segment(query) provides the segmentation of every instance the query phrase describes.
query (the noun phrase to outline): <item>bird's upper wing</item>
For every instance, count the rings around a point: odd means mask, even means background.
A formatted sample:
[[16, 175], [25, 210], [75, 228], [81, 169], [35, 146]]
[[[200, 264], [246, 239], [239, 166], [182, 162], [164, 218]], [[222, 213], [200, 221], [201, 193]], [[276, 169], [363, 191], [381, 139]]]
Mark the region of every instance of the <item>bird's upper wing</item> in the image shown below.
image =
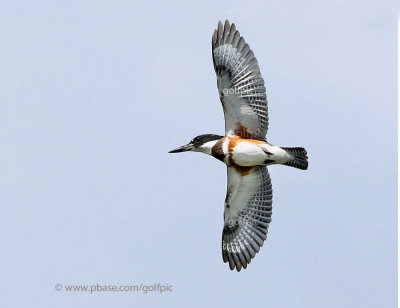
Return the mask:
[[230, 269], [232, 270], [236, 267], [237, 271], [247, 267], [247, 265], [259, 250], [263, 243], [266, 239], [272, 212], [272, 185], [267, 167], [256, 166], [244, 173], [232, 166], [228, 168], [228, 183], [224, 215], [224, 225], [222, 239], [222, 253], [224, 262], [229, 262]]
[[243, 138], [249, 138], [253, 139], [264, 140], [268, 127], [268, 112], [266, 92], [257, 61], [251, 49], [237, 30], [234, 24], [230, 25], [228, 21], [225, 21], [224, 27], [220, 21], [218, 27], [214, 32], [212, 39], [212, 53], [214, 66], [217, 77], [217, 84], [224, 111], [225, 121], [225, 131], [226, 135], [237, 135]]

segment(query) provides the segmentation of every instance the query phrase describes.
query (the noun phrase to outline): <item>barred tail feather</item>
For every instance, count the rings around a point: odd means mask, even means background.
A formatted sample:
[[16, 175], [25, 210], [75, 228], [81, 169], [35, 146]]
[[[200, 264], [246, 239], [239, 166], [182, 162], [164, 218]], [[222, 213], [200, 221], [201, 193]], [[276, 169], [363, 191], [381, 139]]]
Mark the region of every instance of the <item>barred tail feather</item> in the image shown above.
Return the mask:
[[281, 147], [287, 152], [294, 157], [294, 160], [285, 163], [285, 165], [304, 170], [307, 170], [308, 166], [308, 161], [307, 152], [304, 148], [300, 147]]

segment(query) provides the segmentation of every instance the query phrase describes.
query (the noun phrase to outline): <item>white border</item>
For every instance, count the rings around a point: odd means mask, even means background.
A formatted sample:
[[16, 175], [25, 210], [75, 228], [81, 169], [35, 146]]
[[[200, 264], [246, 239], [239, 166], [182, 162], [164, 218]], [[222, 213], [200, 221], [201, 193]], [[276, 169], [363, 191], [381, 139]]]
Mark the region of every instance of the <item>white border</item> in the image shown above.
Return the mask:
[[[399, 157], [400, 149], [399, 144], [400, 128], [399, 124], [400, 114], [400, 110], [399, 106], [400, 100], [400, 57], [399, 53], [400, 49], [400, 14], [398, 17], [398, 44], [397, 49], [398, 73], [397, 79], [398, 87], [398, 107], [397, 105], [398, 115], [397, 120], [398, 130], [397, 134], [398, 138], [397, 142], [398, 144], [397, 160], [398, 168], [398, 190], [397, 197], [399, 203], [399, 191], [400, 187], [399, 174], [400, 170], [399, 165]], [[399, 296], [400, 292], [399, 275], [399, 247], [400, 231], [399, 226], [400, 222], [399, 209], [399, 205], [397, 210], [398, 214], [398, 244], [397, 248], [398, 262], [397, 266], [398, 270], [398, 295], [397, 293], [398, 301], [398, 307], [400, 307], [400, 301]]]

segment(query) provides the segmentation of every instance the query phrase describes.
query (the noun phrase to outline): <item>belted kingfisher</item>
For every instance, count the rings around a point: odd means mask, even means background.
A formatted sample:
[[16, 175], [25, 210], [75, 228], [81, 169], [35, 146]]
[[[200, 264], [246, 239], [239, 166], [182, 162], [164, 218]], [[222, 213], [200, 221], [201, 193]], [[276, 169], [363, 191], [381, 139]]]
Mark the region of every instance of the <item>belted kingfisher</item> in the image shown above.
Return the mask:
[[224, 263], [229, 262], [230, 269], [239, 271], [247, 266], [259, 251], [267, 237], [268, 227], [271, 221], [272, 207], [272, 189], [270, 177], [267, 166], [275, 164], [281, 164], [305, 170], [308, 168], [308, 159], [306, 150], [301, 147], [280, 147], [268, 143], [265, 138], [268, 126], [268, 112], [266, 91], [257, 61], [252, 51], [235, 26], [226, 20], [224, 25], [220, 22], [214, 31], [212, 39], [212, 54], [214, 67], [217, 77], [217, 85], [225, 119], [225, 136], [209, 134], [197, 136], [187, 144], [169, 152], [174, 153], [189, 151], [200, 152], [213, 156], [227, 165], [227, 190], [224, 208], [224, 224], [222, 238], [222, 255]]

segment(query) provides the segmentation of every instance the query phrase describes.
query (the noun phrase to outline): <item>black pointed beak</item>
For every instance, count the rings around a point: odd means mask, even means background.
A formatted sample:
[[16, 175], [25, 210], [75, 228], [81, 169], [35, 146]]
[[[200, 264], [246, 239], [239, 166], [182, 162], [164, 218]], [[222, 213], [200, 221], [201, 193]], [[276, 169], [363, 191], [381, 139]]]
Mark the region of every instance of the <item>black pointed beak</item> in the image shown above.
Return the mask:
[[176, 153], [189, 151], [193, 149], [193, 148], [192, 144], [188, 143], [190, 144], [185, 145], [170, 151], [167, 153]]

